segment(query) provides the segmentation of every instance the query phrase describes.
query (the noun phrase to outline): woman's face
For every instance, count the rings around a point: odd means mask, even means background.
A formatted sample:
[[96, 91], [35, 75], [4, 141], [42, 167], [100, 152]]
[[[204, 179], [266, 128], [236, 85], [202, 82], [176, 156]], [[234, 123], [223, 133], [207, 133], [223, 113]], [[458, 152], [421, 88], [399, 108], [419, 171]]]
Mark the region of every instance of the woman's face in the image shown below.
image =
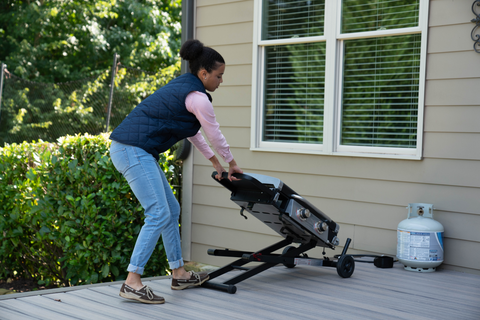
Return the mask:
[[215, 91], [223, 81], [223, 76], [225, 69], [225, 64], [221, 63], [217, 63], [217, 68], [209, 73], [204, 69], [199, 70], [199, 77], [202, 82], [204, 85], [205, 89], [211, 92]]

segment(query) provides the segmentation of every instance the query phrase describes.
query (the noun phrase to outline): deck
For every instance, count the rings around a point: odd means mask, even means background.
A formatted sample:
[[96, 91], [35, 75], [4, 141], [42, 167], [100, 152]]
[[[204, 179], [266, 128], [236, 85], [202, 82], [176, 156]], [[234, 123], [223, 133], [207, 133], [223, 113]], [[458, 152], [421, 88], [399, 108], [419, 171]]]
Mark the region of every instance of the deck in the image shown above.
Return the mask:
[[[420, 319], [480, 320], [480, 276], [441, 269], [432, 273], [418, 273], [406, 271], [397, 262], [392, 269], [381, 269], [366, 263], [357, 263], [352, 278], [345, 279], [338, 276], [334, 268], [301, 266], [289, 269], [279, 265], [236, 285], [238, 293], [232, 294], [204, 288], [198, 288], [176, 291], [170, 289], [171, 280], [167, 277], [161, 277], [144, 279], [144, 283], [150, 286], [155, 293], [165, 297], [166, 303], [162, 305], [141, 304], [118, 297], [121, 282], [47, 290], [0, 296], [0, 319], [149, 319], [335, 319]], [[240, 271], [233, 271], [214, 280], [228, 279]]]

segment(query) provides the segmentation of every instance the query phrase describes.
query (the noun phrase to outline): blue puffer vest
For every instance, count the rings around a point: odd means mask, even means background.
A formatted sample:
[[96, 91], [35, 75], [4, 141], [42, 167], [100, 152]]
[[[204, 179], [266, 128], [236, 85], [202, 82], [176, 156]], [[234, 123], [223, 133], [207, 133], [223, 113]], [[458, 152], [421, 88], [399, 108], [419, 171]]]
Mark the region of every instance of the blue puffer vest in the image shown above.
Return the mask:
[[198, 91], [206, 94], [211, 102], [211, 96], [206, 92], [203, 84], [198, 77], [190, 73], [185, 73], [170, 82], [166, 85], [156, 91], [144, 100], [136, 107], [133, 110], [111, 134], [110, 139], [121, 143], [138, 147], [143, 149], [159, 160], [159, 154], [165, 152], [177, 142], [185, 138], [193, 136], [198, 132], [201, 126], [195, 115], [191, 113], [186, 109], [185, 102], [187, 95], [193, 91]]

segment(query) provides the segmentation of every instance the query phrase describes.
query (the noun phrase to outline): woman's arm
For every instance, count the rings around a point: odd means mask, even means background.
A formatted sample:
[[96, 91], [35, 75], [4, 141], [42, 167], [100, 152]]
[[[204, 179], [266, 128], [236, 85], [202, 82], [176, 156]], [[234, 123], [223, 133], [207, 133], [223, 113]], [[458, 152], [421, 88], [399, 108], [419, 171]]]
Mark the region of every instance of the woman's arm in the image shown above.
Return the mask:
[[[222, 157], [225, 162], [229, 163], [229, 167], [228, 176], [229, 180], [237, 179], [231, 175], [234, 173], [242, 173], [242, 170], [238, 166], [235, 161], [225, 138], [218, 127], [220, 127], [216, 119], [212, 105], [205, 94], [198, 92], [192, 92], [187, 96], [186, 103], [187, 110], [195, 115], [199, 121], [208, 139], [218, 154]], [[221, 178], [221, 173], [226, 172], [216, 157], [208, 146], [200, 131], [197, 134], [189, 139], [204, 156], [211, 161], [213, 166], [219, 174], [215, 177], [218, 179]]]
[[[187, 96], [186, 105], [188, 111], [194, 114], [200, 123], [207, 138], [209, 140], [213, 147], [226, 163], [228, 163], [234, 158], [230, 151], [230, 148], [224, 136], [220, 130], [220, 126], [216, 120], [215, 114], [211, 103], [205, 94], [198, 92], [192, 92]], [[197, 133], [194, 140], [201, 144], [202, 142]], [[206, 156], [207, 159], [211, 158]], [[207, 154], [201, 153], [205, 155]]]

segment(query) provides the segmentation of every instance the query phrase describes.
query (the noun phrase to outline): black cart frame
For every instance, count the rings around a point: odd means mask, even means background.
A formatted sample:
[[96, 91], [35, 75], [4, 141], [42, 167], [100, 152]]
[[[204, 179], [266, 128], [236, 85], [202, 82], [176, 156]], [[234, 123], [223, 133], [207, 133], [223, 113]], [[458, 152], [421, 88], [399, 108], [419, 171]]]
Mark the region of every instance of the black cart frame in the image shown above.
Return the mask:
[[[236, 284], [279, 264], [292, 268], [298, 265], [307, 265], [331, 267], [335, 267], [339, 276], [347, 278], [353, 274], [355, 263], [354, 258], [346, 253], [352, 239], [347, 238], [341, 255], [331, 258], [325, 257], [321, 259], [309, 258], [305, 252], [318, 246], [334, 249], [339, 243], [338, 236], [339, 226], [325, 214], [315, 207], [305, 199], [297, 194], [280, 180], [272, 177], [255, 174], [233, 174], [237, 180], [230, 181], [227, 174], [223, 173], [221, 180], [217, 181], [231, 191], [231, 200], [240, 206], [242, 216], [246, 218], [244, 211], [248, 212], [269, 226], [284, 238], [280, 241], [265, 248], [254, 252], [232, 250], [208, 249], [208, 255], [240, 258], [208, 274], [210, 279], [203, 283], [202, 287], [215, 289], [234, 294], [236, 290]], [[245, 271], [221, 283], [211, 281], [228, 272], [236, 269]], [[260, 262], [256, 267], [248, 268], [243, 266], [251, 262]], [[272, 253], [283, 248], [282, 254]], [[213, 172], [211, 177], [215, 179], [217, 172]], [[292, 246], [295, 242], [299, 247]]]

